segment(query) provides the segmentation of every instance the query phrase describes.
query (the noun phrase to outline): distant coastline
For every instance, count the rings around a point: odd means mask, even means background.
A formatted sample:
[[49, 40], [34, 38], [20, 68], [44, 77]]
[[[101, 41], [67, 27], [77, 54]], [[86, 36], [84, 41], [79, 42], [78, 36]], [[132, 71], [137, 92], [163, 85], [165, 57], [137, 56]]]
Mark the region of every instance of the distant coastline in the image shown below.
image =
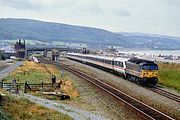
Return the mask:
[[130, 53], [134, 54], [147, 55], [167, 55], [180, 56], [180, 50], [119, 50], [120, 53], [124, 53], [129, 54], [127, 53], [132, 54]]

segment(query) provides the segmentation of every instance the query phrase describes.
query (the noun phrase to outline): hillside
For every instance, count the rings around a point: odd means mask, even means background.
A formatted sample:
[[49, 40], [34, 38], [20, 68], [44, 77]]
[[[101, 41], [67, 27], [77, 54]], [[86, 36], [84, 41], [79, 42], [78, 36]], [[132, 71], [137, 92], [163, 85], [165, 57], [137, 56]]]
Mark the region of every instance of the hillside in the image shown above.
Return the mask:
[[22, 38], [22, 39], [37, 40], [42, 42], [49, 43], [56, 41], [74, 43], [84, 43], [88, 45], [88, 46], [92, 46], [97, 47], [98, 45], [105, 46], [110, 46], [112, 45], [121, 47], [126, 48], [137, 48], [162, 49], [180, 49], [180, 38], [176, 39], [172, 37], [165, 37], [163, 38], [158, 36], [156, 37], [143, 35], [145, 36], [140, 36], [132, 34], [119, 33], [115, 33], [101, 29], [94, 28], [88, 27], [76, 26], [58, 23], [46, 22], [36, 20], [26, 19], [13, 19], [9, 18], [7, 19], [0, 19], [0, 40], [10, 40]]
[[134, 45], [137, 47], [143, 46], [144, 48], [157, 49], [170, 49], [174, 50], [176, 49], [180, 49], [180, 38], [178, 37], [174, 37], [162, 35], [151, 34], [137, 33], [133, 33], [121, 32], [118, 34], [120, 34], [127, 38], [126, 41], [128, 42], [132, 42], [133, 40]]

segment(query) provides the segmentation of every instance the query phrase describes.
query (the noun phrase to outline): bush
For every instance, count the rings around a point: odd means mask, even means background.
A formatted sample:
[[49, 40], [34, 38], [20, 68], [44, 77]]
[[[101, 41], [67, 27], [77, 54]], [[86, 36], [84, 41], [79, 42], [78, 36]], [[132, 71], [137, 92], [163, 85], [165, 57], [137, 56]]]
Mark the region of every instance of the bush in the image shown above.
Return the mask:
[[0, 103], [2, 99], [1, 93], [0, 96]]
[[12, 120], [12, 117], [8, 114], [3, 111], [1, 105], [0, 108], [0, 120]]

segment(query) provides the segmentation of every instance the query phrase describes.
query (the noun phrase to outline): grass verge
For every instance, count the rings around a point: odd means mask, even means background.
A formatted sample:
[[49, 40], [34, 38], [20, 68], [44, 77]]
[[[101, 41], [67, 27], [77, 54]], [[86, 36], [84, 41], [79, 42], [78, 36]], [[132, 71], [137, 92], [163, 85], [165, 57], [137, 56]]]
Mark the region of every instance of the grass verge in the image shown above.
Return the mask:
[[159, 84], [163, 85], [164, 86], [172, 88], [178, 91], [179, 93], [180, 89], [180, 64], [170, 63], [160, 63], [158, 64], [159, 66]]
[[71, 120], [73, 119], [68, 116], [50, 109], [48, 109], [33, 103], [26, 99], [22, 99], [16, 98], [15, 97], [10, 95], [11, 94], [6, 94], [6, 96], [3, 96], [3, 100], [0, 103], [0, 119], [3, 120], [9, 120], [13, 119], [18, 120]]
[[12, 72], [11, 71], [10, 75], [4, 78], [6, 81], [7, 82], [11, 82], [13, 78], [16, 78], [17, 82], [23, 82], [27, 81], [29, 83], [34, 83], [47, 82], [51, 82], [50, 80], [51, 74], [56, 74], [58, 77], [58, 72], [60, 71], [54, 70], [56, 69], [50, 66], [51, 65], [46, 65], [37, 63], [30, 61], [25, 61], [22, 65]]

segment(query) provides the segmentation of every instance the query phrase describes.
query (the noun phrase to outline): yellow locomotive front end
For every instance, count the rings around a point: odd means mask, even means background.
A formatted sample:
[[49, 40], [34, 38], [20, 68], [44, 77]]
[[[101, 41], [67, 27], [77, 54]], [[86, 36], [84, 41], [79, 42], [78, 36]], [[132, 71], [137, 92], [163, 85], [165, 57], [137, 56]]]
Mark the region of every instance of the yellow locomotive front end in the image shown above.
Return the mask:
[[126, 62], [126, 78], [129, 80], [133, 81], [142, 85], [149, 86], [155, 86], [157, 84], [158, 80], [158, 66], [155, 62], [147, 60], [135, 58], [132, 58]]
[[141, 78], [158, 78], [158, 70], [152, 70], [154, 71], [148, 70], [142, 70], [141, 73]]
[[148, 63], [144, 64], [141, 64], [141, 71], [140, 76], [143, 80], [144, 81], [148, 84], [151, 85], [156, 85], [158, 81], [158, 65], [156, 63], [146, 64]]

